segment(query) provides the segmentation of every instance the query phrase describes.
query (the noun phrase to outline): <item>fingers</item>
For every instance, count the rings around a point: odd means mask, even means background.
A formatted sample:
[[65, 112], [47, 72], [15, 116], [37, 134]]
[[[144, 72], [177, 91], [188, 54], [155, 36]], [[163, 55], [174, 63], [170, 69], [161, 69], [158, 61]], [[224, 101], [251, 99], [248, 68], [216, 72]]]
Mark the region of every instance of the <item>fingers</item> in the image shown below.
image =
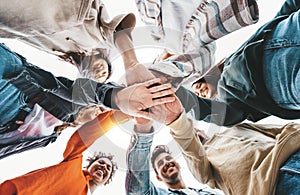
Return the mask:
[[142, 111], [137, 112], [137, 115], [135, 116], [139, 117], [151, 120], [152, 118], [151, 117], [151, 113], [150, 112], [141, 110]]
[[160, 84], [160, 79], [158, 78], [156, 78], [145, 82], [144, 85], [144, 86], [148, 88], [149, 87], [155, 84]]
[[164, 98], [162, 97], [173, 95], [174, 93], [173, 89], [170, 89], [166, 90], [154, 93], [153, 95], [152, 93], [152, 99]]
[[162, 91], [167, 89], [171, 89], [172, 87], [173, 86], [169, 83], [165, 84], [160, 85], [151, 87], [150, 86], [149, 91], [152, 93], [156, 93], [154, 92]]
[[169, 103], [174, 101], [177, 99], [174, 97], [162, 97], [158, 99], [153, 99], [153, 105], [150, 107], [157, 105], [164, 104], [165, 103]]

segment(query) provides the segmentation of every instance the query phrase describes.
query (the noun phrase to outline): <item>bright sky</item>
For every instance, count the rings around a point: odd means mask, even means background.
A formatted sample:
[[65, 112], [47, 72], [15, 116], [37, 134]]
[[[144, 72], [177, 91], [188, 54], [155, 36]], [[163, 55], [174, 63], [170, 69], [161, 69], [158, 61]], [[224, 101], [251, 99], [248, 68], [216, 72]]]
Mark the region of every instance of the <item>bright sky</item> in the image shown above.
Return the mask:
[[[68, 139], [74, 130], [70, 129], [62, 134], [55, 143], [46, 147], [21, 153], [17, 155], [11, 156], [0, 161], [0, 183], [7, 179], [12, 178], [39, 168], [52, 165], [60, 162], [65, 145]], [[98, 140], [91, 151], [95, 148], [102, 151], [115, 155], [115, 161], [117, 161], [119, 169], [116, 173], [112, 183], [105, 187], [99, 187], [94, 194], [111, 194], [116, 195], [125, 194], [124, 185], [126, 170], [125, 154], [129, 142], [131, 126], [129, 124], [124, 127], [114, 129]], [[220, 39], [217, 43], [217, 61], [222, 58], [228, 55], [236, 49], [260, 26], [267, 21], [272, 18], [279, 9], [284, 1], [280, 0], [275, 1], [271, 0], [258, 1], [260, 12], [260, 19], [258, 23], [235, 32]], [[72, 66], [59, 60], [55, 57], [24, 44], [13, 40], [9, 40], [1, 39], [0, 41], [4, 42], [13, 50], [18, 52], [26, 57], [32, 63], [51, 71], [56, 75], [66, 76], [72, 79], [76, 78], [77, 74], [77, 70]], [[132, 12], [137, 13], [134, 0], [103, 0], [106, 4], [107, 8], [110, 12], [110, 17], [122, 13]], [[195, 187], [199, 187], [199, 183], [195, 181], [189, 172], [184, 160], [179, 154], [178, 150], [173, 152], [182, 166], [182, 176], [187, 186]], [[137, 52], [140, 62], [151, 62], [156, 57], [160, 50], [159, 49], [137, 48]], [[159, 128], [156, 132], [153, 145], [160, 144], [171, 144], [173, 149], [173, 143], [167, 128]], [[123, 74], [122, 69], [122, 61], [118, 59], [113, 62], [114, 79], [118, 82], [118, 77]], [[287, 121], [274, 117], [268, 117], [258, 123], [266, 123], [283, 124]], [[207, 124], [203, 122], [196, 123], [200, 129], [210, 129], [219, 128], [214, 125]], [[163, 187], [165, 186], [157, 181], [152, 170], [151, 174], [152, 180], [157, 186]], [[136, 14], [138, 20], [137, 26], [143, 25]], [[300, 122], [300, 120], [295, 121]]]

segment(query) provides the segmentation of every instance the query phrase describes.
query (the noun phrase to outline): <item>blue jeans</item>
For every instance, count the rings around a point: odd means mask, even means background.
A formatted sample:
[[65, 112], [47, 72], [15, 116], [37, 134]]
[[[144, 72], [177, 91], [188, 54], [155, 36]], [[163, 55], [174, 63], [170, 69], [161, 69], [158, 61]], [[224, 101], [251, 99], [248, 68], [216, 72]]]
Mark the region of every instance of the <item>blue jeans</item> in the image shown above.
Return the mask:
[[22, 92], [18, 90], [15, 86], [3, 79], [7, 74], [14, 73], [14, 72], [22, 70], [23, 65], [21, 60], [19, 56], [14, 53], [7, 47], [3, 44], [0, 43], [0, 60], [1, 64], [0, 69], [0, 98], [1, 102], [0, 109], [0, 130], [11, 120], [19, 113], [20, 109], [29, 109], [26, 105], [26, 99], [27, 99]]
[[275, 28], [272, 35], [267, 39], [265, 47], [264, 58], [264, 65], [263, 69], [265, 77], [264, 78], [266, 86], [272, 98], [279, 106], [287, 109], [296, 110], [300, 110], [300, 38], [299, 34], [300, 26], [300, 12], [298, 11], [293, 13], [287, 18], [279, 23]]
[[300, 192], [300, 150], [291, 155], [291, 156], [279, 170], [277, 187], [276, 190], [276, 195], [298, 195]]

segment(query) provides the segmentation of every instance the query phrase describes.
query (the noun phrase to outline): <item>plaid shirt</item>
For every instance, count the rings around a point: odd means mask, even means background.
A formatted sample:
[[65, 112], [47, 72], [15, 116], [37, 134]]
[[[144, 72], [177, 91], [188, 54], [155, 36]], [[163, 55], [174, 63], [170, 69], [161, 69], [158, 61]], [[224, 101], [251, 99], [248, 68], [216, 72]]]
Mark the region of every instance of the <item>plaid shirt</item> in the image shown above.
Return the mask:
[[[206, 0], [191, 2], [193, 8], [197, 2], [196, 9], [189, 17], [188, 22], [184, 24], [183, 35], [183, 52], [187, 51], [188, 48], [193, 40], [197, 40], [202, 46], [243, 27], [256, 23], [258, 20], [258, 8], [256, 0], [245, 1], [231, 0], [210, 1]], [[165, 1], [153, 0], [136, 0], [136, 2], [140, 16], [143, 22], [148, 25], [152, 25], [158, 27], [153, 29], [152, 35], [158, 38], [163, 38], [165, 35], [165, 23], [167, 23], [170, 18], [164, 18], [163, 15], [167, 12], [173, 12], [181, 17], [185, 12], [179, 13], [180, 7], [185, 6], [181, 1], [173, 1], [172, 6], [163, 6]], [[185, 21], [177, 21], [181, 23]], [[171, 5], [170, 3], [165, 5]]]

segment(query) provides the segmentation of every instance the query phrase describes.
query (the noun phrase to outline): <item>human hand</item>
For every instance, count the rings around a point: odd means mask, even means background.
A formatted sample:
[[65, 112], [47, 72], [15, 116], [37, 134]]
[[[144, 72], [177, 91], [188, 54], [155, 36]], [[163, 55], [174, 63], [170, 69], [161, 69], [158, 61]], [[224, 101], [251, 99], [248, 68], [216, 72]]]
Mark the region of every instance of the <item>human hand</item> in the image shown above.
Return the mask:
[[143, 113], [145, 118], [152, 118], [152, 119], [165, 124], [168, 125], [174, 121], [180, 116], [184, 109], [180, 101], [177, 96], [173, 95], [171, 96], [175, 98], [175, 101], [170, 102], [160, 105], [155, 106], [150, 108], [150, 112], [146, 113]]
[[147, 115], [148, 111], [144, 111], [148, 108], [158, 105], [174, 101], [175, 97], [174, 96], [170, 97], [170, 95], [174, 94], [174, 90], [172, 89], [170, 84], [166, 84], [160, 85], [160, 79], [154, 79], [149, 81], [142, 83], [135, 84], [131, 86], [125, 88], [117, 92], [115, 99], [116, 104], [122, 112], [134, 116], [138, 116], [136, 117]]
[[142, 64], [137, 64], [133, 66], [126, 70], [126, 78], [127, 84], [128, 86], [133, 84], [147, 81], [155, 78], [155, 76], [149, 71], [147, 67], [146, 67]]

